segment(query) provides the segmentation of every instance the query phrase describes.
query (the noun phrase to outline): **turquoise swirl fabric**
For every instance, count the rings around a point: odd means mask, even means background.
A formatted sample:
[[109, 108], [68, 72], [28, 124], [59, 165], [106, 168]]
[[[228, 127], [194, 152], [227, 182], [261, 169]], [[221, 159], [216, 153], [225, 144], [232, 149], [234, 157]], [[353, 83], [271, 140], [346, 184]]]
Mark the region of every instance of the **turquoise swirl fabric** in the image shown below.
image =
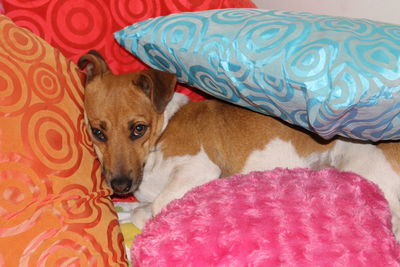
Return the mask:
[[400, 26], [359, 19], [353, 19], [301, 13], [262, 10], [256, 9], [222, 9], [199, 12], [181, 13], [147, 20], [134, 24], [115, 33], [116, 40], [129, 51], [153, 68], [176, 73], [180, 82], [196, 87], [214, 96], [259, 112], [279, 117], [289, 122], [313, 131], [328, 139], [336, 135], [368, 140], [400, 139]]

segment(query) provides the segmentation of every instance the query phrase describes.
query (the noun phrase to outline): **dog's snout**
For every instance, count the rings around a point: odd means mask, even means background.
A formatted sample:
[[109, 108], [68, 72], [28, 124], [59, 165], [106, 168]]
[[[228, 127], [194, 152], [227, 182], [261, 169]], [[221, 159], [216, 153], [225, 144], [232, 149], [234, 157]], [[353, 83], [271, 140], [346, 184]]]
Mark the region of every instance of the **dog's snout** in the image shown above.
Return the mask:
[[116, 178], [111, 181], [111, 186], [114, 191], [114, 193], [119, 194], [125, 194], [130, 192], [132, 185], [132, 180], [128, 178], [124, 177], [118, 177], [120, 178]]

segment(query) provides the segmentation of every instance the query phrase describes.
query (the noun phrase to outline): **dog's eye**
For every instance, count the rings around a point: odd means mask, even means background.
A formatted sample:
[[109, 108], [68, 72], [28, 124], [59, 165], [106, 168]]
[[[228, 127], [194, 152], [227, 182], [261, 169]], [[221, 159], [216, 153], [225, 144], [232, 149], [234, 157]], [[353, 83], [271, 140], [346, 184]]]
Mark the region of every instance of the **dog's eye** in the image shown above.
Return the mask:
[[96, 128], [92, 128], [91, 130], [93, 135], [97, 140], [101, 142], [105, 142], [107, 141], [107, 137], [106, 136], [101, 130]]
[[147, 129], [147, 126], [142, 124], [136, 124], [131, 128], [131, 132], [130, 137], [133, 141], [134, 140], [142, 136], [143, 136]]

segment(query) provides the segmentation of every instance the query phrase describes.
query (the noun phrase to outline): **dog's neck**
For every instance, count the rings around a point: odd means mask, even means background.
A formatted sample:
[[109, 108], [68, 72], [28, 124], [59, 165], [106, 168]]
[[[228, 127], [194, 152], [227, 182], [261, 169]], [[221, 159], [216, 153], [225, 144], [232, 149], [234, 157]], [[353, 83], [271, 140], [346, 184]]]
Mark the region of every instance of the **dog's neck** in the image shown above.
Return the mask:
[[172, 117], [181, 107], [189, 102], [189, 98], [185, 95], [180, 93], [175, 92], [171, 100], [168, 104], [164, 112], [164, 121], [162, 129], [161, 133], [162, 132], [163, 132], [167, 126], [169, 121]]

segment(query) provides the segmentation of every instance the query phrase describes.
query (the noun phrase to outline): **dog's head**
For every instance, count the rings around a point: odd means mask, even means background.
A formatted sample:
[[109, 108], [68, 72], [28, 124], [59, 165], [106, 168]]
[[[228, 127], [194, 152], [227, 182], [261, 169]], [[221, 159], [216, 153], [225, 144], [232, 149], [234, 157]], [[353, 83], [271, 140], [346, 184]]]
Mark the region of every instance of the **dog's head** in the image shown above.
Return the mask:
[[141, 183], [143, 166], [150, 149], [154, 146], [161, 132], [163, 123], [163, 113], [174, 92], [176, 81], [175, 75], [155, 70], [146, 70], [135, 73], [120, 75], [114, 75], [109, 69], [103, 58], [95, 51], [91, 51], [79, 58], [78, 65], [81, 69], [86, 68], [87, 77], [84, 102], [87, 127], [93, 142], [96, 153], [101, 163], [104, 177], [116, 194], [124, 195], [135, 191]]

